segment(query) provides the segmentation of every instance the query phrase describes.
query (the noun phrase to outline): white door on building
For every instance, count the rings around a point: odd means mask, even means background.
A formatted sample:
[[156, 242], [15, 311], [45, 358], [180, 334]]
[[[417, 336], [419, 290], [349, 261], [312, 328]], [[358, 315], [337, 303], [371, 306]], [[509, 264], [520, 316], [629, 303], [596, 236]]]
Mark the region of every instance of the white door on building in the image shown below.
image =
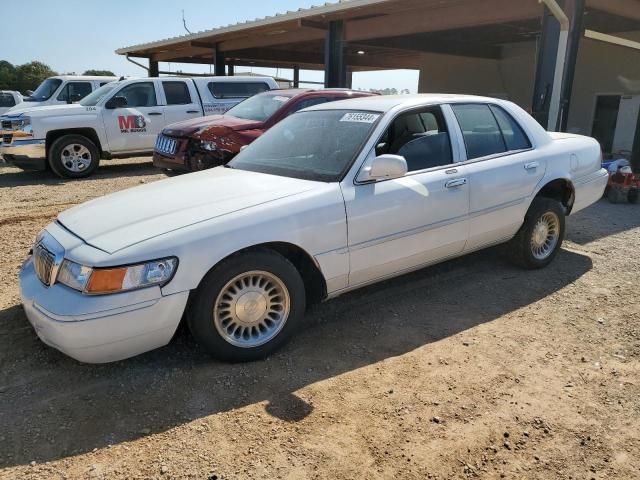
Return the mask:
[[629, 152], [633, 149], [634, 138], [637, 126], [640, 109], [640, 95], [626, 95], [621, 98], [614, 139], [612, 153], [625, 152]]

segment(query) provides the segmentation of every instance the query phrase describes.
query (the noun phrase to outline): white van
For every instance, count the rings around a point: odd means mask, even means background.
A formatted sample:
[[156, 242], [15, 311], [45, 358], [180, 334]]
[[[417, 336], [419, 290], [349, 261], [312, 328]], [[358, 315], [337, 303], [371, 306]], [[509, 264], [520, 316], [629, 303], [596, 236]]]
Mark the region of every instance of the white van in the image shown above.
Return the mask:
[[15, 91], [4, 90], [0, 90], [0, 115], [10, 110], [10, 109], [23, 102], [23, 97], [19, 92]]
[[54, 76], [44, 80], [30, 96], [24, 98], [24, 102], [10, 111], [13, 112], [18, 110], [54, 105], [70, 104], [78, 101], [107, 83], [117, 80], [117, 77], [97, 76]]

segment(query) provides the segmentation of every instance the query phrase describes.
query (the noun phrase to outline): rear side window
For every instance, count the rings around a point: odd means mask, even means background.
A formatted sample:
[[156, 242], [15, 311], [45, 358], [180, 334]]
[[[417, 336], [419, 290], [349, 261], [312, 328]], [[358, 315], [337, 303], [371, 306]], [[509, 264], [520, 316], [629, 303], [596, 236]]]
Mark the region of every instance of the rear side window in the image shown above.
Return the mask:
[[8, 107], [12, 107], [16, 105], [16, 103], [14, 98], [12, 94], [8, 93], [0, 93], [0, 107], [4, 108]]
[[269, 88], [267, 84], [263, 82], [208, 82], [208, 89], [214, 97], [219, 99], [230, 98], [247, 98], [261, 92], [269, 90]]
[[492, 105], [490, 107], [498, 123], [503, 135], [506, 146], [509, 151], [528, 149], [532, 146], [526, 135], [518, 123], [505, 111], [502, 108]]
[[153, 82], [141, 82], [128, 85], [122, 88], [115, 96], [121, 96], [126, 98], [128, 107], [152, 107], [157, 105], [157, 101]]
[[493, 114], [488, 105], [482, 104], [460, 104], [451, 106], [456, 116], [462, 131], [467, 151], [467, 157], [469, 160], [500, 153], [506, 152], [507, 148], [499, 126]]
[[167, 103], [167, 105], [178, 105], [191, 104], [192, 102], [189, 90], [187, 85], [185, 82], [177, 81], [163, 81], [162, 83]]
[[80, 100], [92, 92], [92, 88], [91, 83], [87, 82], [69, 82], [63, 88], [60, 94], [58, 95], [57, 100], [62, 101], [66, 101], [74, 98], [78, 98], [73, 96], [79, 96]]

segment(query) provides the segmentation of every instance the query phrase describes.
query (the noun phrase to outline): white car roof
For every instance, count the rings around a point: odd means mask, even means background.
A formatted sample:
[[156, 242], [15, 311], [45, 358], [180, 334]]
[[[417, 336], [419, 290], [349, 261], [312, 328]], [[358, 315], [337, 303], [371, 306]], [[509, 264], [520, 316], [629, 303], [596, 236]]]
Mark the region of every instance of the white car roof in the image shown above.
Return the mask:
[[76, 76], [70, 75], [61, 75], [59, 76], [53, 76], [47, 78], [59, 79], [64, 81], [69, 80], [114, 80], [120, 77], [112, 76], [82, 76], [74, 75]]
[[305, 109], [308, 110], [325, 110], [358, 109], [385, 113], [397, 107], [408, 107], [429, 104], [455, 103], [474, 102], [483, 102], [502, 103], [503, 100], [493, 98], [470, 95], [450, 94], [415, 94], [411, 95], [388, 95], [361, 97], [322, 104]]

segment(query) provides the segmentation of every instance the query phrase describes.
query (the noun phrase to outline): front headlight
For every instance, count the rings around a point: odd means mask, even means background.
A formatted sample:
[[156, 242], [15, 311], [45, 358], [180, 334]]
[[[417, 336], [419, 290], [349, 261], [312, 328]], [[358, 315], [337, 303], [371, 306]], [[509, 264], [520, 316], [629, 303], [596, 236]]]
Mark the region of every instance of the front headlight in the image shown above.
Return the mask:
[[201, 141], [200, 144], [201, 148], [207, 151], [216, 151], [217, 149], [217, 147], [215, 143], [210, 141]]
[[58, 273], [57, 281], [69, 287], [87, 294], [100, 294], [115, 293], [157, 285], [162, 286], [169, 282], [175, 273], [178, 263], [177, 258], [171, 257], [135, 265], [109, 268], [90, 268], [68, 260], [64, 260]]
[[20, 131], [31, 132], [31, 117], [21, 117], [19, 118], [11, 118], [11, 130], [16, 131]]

